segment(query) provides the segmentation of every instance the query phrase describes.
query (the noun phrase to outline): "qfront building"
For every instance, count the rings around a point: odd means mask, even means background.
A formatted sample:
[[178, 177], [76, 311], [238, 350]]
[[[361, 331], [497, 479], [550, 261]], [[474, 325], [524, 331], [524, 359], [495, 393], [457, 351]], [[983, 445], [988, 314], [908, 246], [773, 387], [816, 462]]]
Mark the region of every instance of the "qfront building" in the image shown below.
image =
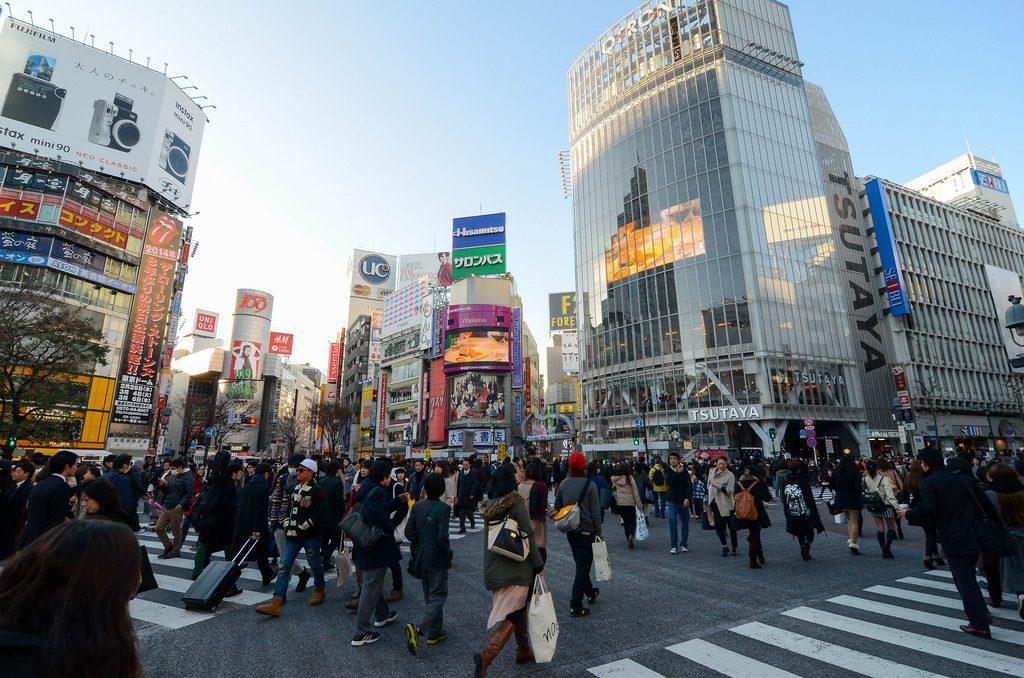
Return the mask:
[[585, 450], [600, 455], [649, 449], [790, 451], [807, 455], [814, 449], [867, 451], [866, 415], [835, 227], [830, 217], [799, 56], [787, 7], [775, 1], [653, 2], [641, 5], [594, 42], [567, 71], [581, 382], [580, 430]]

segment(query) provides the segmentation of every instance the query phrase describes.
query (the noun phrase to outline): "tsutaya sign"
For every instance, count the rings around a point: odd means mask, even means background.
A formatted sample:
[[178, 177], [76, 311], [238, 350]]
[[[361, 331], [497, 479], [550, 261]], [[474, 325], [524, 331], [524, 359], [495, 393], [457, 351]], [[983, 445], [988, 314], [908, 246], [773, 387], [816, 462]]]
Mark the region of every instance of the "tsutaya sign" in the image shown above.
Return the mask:
[[707, 422], [730, 421], [753, 420], [762, 418], [762, 410], [760, 405], [738, 405], [730, 406], [693, 409], [689, 410], [690, 422]]
[[638, 15], [624, 21], [607, 33], [601, 43], [601, 51], [605, 54], [613, 54], [619, 47], [621, 42], [628, 37], [645, 29], [653, 23], [660, 12], [668, 16], [672, 8], [670, 3], [662, 2], [656, 6], [647, 8]]

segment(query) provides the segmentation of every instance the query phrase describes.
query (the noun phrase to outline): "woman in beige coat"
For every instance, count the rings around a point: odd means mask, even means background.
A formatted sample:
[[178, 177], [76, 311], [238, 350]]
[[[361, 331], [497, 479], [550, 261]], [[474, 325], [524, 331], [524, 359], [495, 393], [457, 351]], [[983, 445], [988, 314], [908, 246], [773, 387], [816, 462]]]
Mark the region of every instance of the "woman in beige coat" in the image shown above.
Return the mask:
[[642, 504], [638, 488], [628, 465], [624, 463], [616, 467], [612, 476], [611, 481], [618, 514], [623, 519], [623, 525], [629, 549], [634, 548], [634, 544], [637, 521], [637, 511]]
[[891, 480], [887, 476], [880, 473], [874, 460], [867, 460], [864, 464], [863, 486], [866, 497], [877, 495], [877, 503], [865, 502], [865, 506], [874, 518], [877, 531], [876, 535], [883, 554], [883, 558], [890, 559], [894, 557], [891, 548], [892, 542], [896, 539], [895, 518], [898, 513], [899, 505], [895, 495], [896, 491]]
[[709, 473], [707, 484], [707, 497], [705, 503], [705, 510], [708, 514], [709, 521], [713, 524], [721, 544], [723, 558], [730, 553], [725, 534], [728, 528], [731, 541], [731, 552], [733, 556], [737, 555], [737, 535], [735, 521], [735, 488], [736, 480], [734, 475], [729, 469], [726, 457], [719, 457], [714, 468]]

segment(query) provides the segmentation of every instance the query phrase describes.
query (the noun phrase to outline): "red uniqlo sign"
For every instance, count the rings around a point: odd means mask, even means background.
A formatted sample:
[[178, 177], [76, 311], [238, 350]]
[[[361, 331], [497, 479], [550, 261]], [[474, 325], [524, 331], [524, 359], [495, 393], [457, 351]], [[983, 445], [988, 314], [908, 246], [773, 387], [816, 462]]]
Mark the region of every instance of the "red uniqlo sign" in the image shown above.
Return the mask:
[[193, 333], [199, 336], [212, 338], [216, 336], [217, 325], [219, 315], [213, 312], [197, 309], [194, 324]]
[[293, 339], [294, 335], [289, 333], [280, 333], [271, 331], [270, 336], [270, 342], [269, 353], [290, 356], [292, 352]]

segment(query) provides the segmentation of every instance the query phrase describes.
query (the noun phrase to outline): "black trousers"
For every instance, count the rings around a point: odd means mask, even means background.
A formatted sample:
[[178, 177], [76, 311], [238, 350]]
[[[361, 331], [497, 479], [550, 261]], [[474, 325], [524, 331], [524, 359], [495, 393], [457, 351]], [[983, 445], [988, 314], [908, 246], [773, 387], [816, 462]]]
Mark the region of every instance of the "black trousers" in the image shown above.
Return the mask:
[[465, 530], [465, 522], [467, 517], [469, 518], [471, 529], [475, 529], [475, 511], [471, 505], [465, 504], [467, 505], [457, 505], [455, 508], [456, 514], [459, 518], [460, 524], [460, 530]]
[[726, 546], [726, 530], [728, 530], [732, 548], [736, 549], [738, 544], [737, 535], [734, 519], [732, 517], [732, 513], [728, 516], [723, 517], [720, 513], [716, 503], [712, 502], [711, 506], [715, 522], [714, 527], [722, 546]]
[[627, 538], [635, 535], [637, 520], [637, 510], [635, 506], [620, 506], [618, 510], [620, 516], [623, 520], [624, 531]]
[[993, 554], [983, 553], [981, 557], [981, 563], [987, 579], [987, 589], [991, 600], [995, 602], [1001, 602], [1002, 598], [1001, 575], [1001, 557]]
[[323, 565], [326, 569], [333, 568], [333, 563], [331, 558], [335, 550], [340, 547], [342, 539], [342, 534], [340, 530], [336, 532], [330, 532], [325, 531], [322, 536], [321, 552]]
[[989, 630], [989, 624], [986, 614], [987, 610], [975, 574], [975, 565], [978, 559], [978, 555], [962, 556], [953, 556], [947, 555], [946, 558], [958, 592], [962, 600], [963, 608], [971, 627], [981, 630]]
[[925, 538], [925, 556], [928, 557], [939, 556], [939, 551], [937, 541], [937, 528], [933, 527], [923, 527]]
[[594, 538], [593, 534], [583, 534], [571, 531], [567, 536], [575, 564], [575, 574], [571, 592], [570, 607], [574, 609], [581, 609], [584, 595], [593, 595], [594, 587], [590, 579], [590, 571], [593, 565], [593, 553], [592, 546]]

